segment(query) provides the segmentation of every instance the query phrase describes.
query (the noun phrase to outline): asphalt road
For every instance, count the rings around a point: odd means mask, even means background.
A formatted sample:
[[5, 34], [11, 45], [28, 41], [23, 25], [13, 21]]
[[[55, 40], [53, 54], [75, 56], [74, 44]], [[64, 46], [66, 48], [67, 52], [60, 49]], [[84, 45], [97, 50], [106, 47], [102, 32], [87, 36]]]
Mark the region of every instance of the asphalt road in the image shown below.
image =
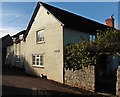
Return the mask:
[[28, 75], [25, 74], [24, 71], [16, 68], [9, 68], [7, 69], [3, 69], [2, 72], [2, 93], [3, 97], [5, 96], [9, 96], [8, 97], [12, 95], [12, 97], [15, 96], [23, 96], [21, 97], [26, 96], [39, 97], [43, 96], [41, 97], [46, 97], [50, 96], [51, 97], [55, 96], [56, 97], [60, 96], [61, 97], [66, 96], [70, 97], [70, 96], [74, 97], [77, 96], [81, 97], [82, 96], [91, 96], [96, 95], [97, 97], [101, 95], [94, 94], [89, 92], [84, 91], [80, 89], [73, 88], [66, 85], [61, 84], [50, 80], [46, 80], [39, 77], [36, 77]]

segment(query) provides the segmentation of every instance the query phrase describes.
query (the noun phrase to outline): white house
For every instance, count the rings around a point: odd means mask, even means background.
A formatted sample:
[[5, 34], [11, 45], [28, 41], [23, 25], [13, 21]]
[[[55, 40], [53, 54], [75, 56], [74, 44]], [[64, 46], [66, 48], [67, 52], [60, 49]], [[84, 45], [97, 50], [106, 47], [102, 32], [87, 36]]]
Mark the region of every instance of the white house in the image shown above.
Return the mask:
[[8, 55], [7, 60], [10, 60], [5, 63], [20, 67], [25, 69], [25, 72], [33, 75], [40, 76], [42, 75], [40, 74], [46, 75], [48, 79], [51, 79], [59, 82], [64, 83], [64, 56], [64, 51], [63, 49], [65, 45], [82, 41], [84, 39], [90, 40], [90, 41], [94, 40], [97, 30], [106, 30], [110, 27], [88, 19], [60, 9], [44, 3], [40, 2], [38, 2], [36, 8], [34, 12], [27, 28], [27, 29], [19, 33], [18, 33], [12, 37], [13, 39], [14, 44], [8, 47]]

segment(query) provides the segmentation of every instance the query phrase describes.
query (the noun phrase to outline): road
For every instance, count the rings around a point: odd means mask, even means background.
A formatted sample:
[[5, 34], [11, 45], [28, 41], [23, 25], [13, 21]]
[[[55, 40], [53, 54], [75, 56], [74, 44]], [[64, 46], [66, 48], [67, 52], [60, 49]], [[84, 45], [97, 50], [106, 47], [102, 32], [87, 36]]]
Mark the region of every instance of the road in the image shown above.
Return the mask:
[[[95, 94], [81, 90], [81, 89], [72, 88], [72, 87], [65, 85], [49, 80], [43, 79], [39, 77], [36, 77], [25, 74], [24, 71], [17, 68], [9, 68], [7, 69], [3, 69], [2, 72], [2, 94], [4, 96], [2, 97], [11, 95], [15, 96], [19, 96], [18, 95], [23, 97], [24, 95], [28, 96], [28, 95], [33, 97], [35, 96], [39, 97], [43, 96], [41, 97], [46, 97], [51, 96], [51, 97], [55, 96], [55, 97], [59, 95], [60, 96], [74, 96], [72, 97], [84, 95], [86, 96], [87, 94], [87, 96], [94, 95], [95, 97]], [[96, 93], [97, 97], [99, 96]]]

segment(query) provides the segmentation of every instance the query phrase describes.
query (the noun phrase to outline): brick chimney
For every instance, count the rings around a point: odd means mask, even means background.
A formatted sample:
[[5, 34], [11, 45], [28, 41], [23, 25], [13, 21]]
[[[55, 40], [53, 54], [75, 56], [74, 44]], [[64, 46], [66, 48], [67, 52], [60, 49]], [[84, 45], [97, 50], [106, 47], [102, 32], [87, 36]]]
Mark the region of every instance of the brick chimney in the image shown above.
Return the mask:
[[106, 19], [105, 21], [107, 26], [115, 28], [114, 27], [114, 22], [115, 18], [114, 20], [113, 15], [111, 15], [110, 18]]

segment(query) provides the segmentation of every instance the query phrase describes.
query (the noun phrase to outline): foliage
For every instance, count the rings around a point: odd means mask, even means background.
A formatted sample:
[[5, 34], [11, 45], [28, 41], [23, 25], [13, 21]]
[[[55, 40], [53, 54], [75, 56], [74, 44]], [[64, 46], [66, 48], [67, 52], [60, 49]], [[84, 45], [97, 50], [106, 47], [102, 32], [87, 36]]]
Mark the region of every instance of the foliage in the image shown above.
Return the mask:
[[115, 53], [119, 54], [120, 52], [120, 32], [116, 30], [111, 30], [111, 29], [105, 32], [100, 31], [96, 34], [96, 38], [95, 41], [91, 42], [87, 41], [88, 40], [83, 40], [82, 42], [69, 45], [65, 46], [64, 49], [64, 63], [65, 63], [64, 65], [66, 69], [72, 69], [74, 70], [79, 69], [85, 66], [90, 65], [96, 65], [96, 59], [99, 55], [104, 54], [110, 54]]
[[111, 29], [105, 32], [100, 31], [98, 34], [97, 32], [96, 39], [93, 43], [95, 43], [96, 50], [100, 53], [104, 53], [107, 52], [112, 53], [116, 52], [120, 53], [120, 31], [116, 30], [111, 30]]

